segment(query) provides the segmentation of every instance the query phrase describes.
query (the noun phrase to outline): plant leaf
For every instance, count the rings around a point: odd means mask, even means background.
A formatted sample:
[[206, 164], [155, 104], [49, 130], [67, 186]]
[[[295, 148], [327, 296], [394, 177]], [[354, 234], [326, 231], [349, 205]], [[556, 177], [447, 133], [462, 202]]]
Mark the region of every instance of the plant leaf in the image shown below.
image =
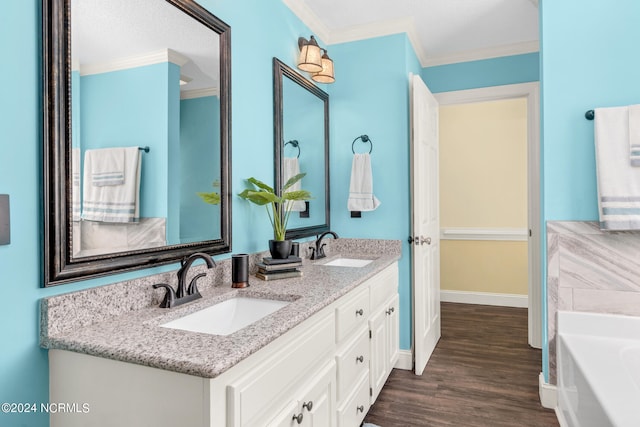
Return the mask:
[[199, 192], [197, 193], [196, 193], [203, 201], [209, 204], [216, 205], [220, 203], [221, 199], [220, 194], [216, 192], [204, 193], [206, 192]]
[[289, 188], [304, 177], [305, 175], [306, 177], [306, 173], [300, 173], [290, 178], [285, 184], [283, 188], [283, 191], [288, 189]]
[[252, 177], [248, 179], [248, 181], [257, 187], [271, 193], [274, 193], [274, 189], [261, 181], [253, 177]]
[[294, 190], [296, 191], [285, 192], [283, 196], [283, 200], [303, 201], [311, 199], [311, 195], [309, 191], [305, 190]]
[[258, 205], [265, 205], [271, 203], [278, 203], [282, 200], [274, 194], [264, 191], [258, 191], [247, 189], [246, 189], [238, 195], [238, 196], [251, 202]]

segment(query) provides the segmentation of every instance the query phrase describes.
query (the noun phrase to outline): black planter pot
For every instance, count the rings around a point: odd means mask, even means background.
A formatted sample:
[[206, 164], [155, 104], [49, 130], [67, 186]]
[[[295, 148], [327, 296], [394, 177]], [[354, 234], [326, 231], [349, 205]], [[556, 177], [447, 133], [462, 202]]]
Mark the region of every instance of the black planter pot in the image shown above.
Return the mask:
[[289, 257], [291, 251], [291, 247], [292, 241], [290, 240], [279, 241], [277, 240], [269, 240], [269, 248], [272, 258], [277, 259], [285, 259]]

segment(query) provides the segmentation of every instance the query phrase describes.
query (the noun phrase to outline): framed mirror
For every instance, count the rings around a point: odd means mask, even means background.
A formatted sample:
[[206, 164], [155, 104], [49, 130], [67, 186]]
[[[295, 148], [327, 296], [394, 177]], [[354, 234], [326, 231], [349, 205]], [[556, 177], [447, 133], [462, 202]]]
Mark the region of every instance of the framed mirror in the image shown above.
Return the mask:
[[295, 202], [290, 215], [286, 235], [287, 240], [310, 236], [329, 230], [330, 226], [329, 149], [329, 95], [297, 72], [276, 58], [273, 58], [274, 94], [275, 185], [278, 189], [291, 177], [299, 173], [306, 173], [305, 177], [296, 186], [311, 192], [312, 200], [305, 202]]
[[192, 0], [43, 0], [44, 145], [43, 150], [44, 212], [44, 285], [48, 286], [175, 262], [196, 251], [217, 254], [231, 251], [230, 152], [231, 136], [230, 27]]

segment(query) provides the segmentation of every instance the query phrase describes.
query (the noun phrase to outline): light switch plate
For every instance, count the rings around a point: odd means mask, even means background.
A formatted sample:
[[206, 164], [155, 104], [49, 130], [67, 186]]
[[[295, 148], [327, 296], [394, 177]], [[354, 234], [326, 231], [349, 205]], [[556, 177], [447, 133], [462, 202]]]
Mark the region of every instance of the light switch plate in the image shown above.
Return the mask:
[[0, 194], [0, 245], [6, 245], [10, 244], [10, 212], [9, 195], [5, 194]]

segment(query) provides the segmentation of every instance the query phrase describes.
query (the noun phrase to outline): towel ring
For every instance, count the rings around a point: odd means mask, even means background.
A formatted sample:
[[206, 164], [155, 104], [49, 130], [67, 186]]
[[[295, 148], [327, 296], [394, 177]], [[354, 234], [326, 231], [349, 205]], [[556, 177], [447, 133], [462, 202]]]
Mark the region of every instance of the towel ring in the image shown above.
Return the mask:
[[298, 153], [297, 158], [299, 158], [301, 152], [299, 142], [296, 140], [290, 140], [284, 144], [285, 146], [289, 144], [290, 144], [294, 147], [298, 149]]
[[371, 139], [365, 134], [366, 135], [357, 136], [352, 143], [352, 151], [354, 155], [355, 153], [354, 146], [355, 142], [359, 139], [361, 139], [363, 143], [367, 143], [368, 142], [370, 143], [370, 147], [369, 154], [373, 153], [372, 152], [373, 145]]

